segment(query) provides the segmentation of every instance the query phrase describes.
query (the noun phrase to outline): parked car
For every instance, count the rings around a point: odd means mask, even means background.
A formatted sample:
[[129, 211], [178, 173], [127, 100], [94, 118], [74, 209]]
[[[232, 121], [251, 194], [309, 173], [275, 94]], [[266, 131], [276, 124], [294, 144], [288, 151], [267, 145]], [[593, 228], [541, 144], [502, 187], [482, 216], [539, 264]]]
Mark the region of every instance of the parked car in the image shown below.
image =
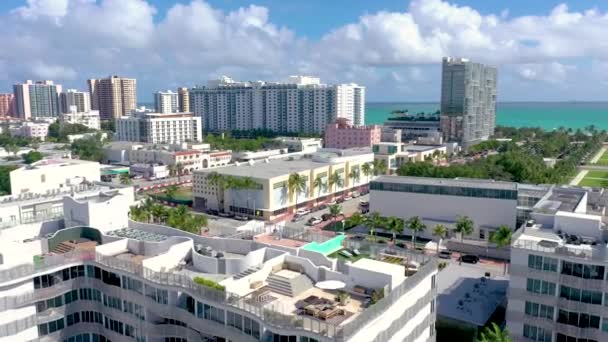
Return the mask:
[[479, 262], [480, 258], [476, 255], [463, 255], [460, 257], [460, 261], [467, 263], [475, 264]]
[[358, 197], [362, 195], [357, 191], [353, 191], [351, 195], [353, 198], [357, 198]]
[[337, 203], [336, 199], [333, 199], [327, 203], [327, 206], [335, 205]]
[[324, 221], [321, 218], [317, 217], [313, 217], [308, 220], [307, 225], [312, 226], [316, 225]]
[[342, 203], [346, 200], [345, 199], [341, 197], [337, 199], [336, 202], [338, 203]]
[[348, 201], [353, 199], [353, 197], [349, 195], [348, 195], [344, 197], [343, 198], [344, 201]]
[[248, 217], [247, 216], [239, 215], [235, 215], [234, 219], [241, 221], [247, 221], [248, 219]]
[[332, 218], [331, 214], [327, 213], [326, 213], [321, 216], [321, 217], [323, 221], [327, 221], [331, 219]]
[[361, 235], [356, 235], [349, 237], [349, 239], [356, 240], [364, 240], [365, 238], [365, 236]]
[[446, 250], [443, 250], [439, 252], [438, 257], [442, 259], [450, 259], [452, 254], [451, 252]]
[[301, 208], [296, 211], [296, 215], [301, 216], [303, 216], [309, 214], [311, 212], [310, 209], [305, 208]]
[[397, 247], [401, 248], [406, 249], [407, 247], [403, 242], [399, 242], [395, 244]]
[[296, 215], [292, 218], [292, 222], [298, 222], [304, 219], [304, 218], [305, 217]]
[[235, 216], [231, 213], [225, 212], [221, 212], [220, 211], [219, 216], [224, 217], [232, 217]]

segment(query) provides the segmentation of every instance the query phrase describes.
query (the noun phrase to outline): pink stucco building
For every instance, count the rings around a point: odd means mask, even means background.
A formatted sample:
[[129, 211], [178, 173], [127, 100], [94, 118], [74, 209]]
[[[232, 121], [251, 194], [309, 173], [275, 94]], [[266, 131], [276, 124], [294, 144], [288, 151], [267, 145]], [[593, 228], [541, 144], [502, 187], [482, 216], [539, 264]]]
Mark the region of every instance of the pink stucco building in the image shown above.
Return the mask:
[[369, 147], [380, 142], [381, 140], [381, 127], [377, 125], [365, 126], [360, 126], [356, 127], [349, 124], [348, 120], [341, 118], [327, 125], [325, 131], [325, 136], [324, 143], [325, 147], [342, 149], [358, 147]]
[[14, 94], [8, 93], [0, 93], [0, 117], [14, 116], [15, 114], [15, 99]]

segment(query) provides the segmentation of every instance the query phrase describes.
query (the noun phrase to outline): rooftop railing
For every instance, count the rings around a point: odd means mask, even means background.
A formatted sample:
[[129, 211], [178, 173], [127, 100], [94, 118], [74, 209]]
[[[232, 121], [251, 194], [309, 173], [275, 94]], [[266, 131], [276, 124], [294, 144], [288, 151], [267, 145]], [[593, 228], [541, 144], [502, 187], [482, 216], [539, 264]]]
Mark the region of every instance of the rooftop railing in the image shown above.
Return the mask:
[[[86, 262], [103, 266], [105, 269], [119, 271], [138, 276], [153, 284], [169, 287], [176, 287], [198, 299], [219, 303], [248, 312], [260, 318], [269, 326], [289, 330], [299, 329], [341, 341], [345, 341], [353, 336], [368, 323], [381, 315], [400, 298], [405, 295], [423, 280], [437, 270], [437, 262], [432, 258], [422, 255], [414, 257], [422, 264], [419, 270], [385, 295], [385, 297], [356, 316], [350, 321], [342, 325], [323, 321], [315, 318], [301, 315], [295, 315], [295, 307], [278, 302], [269, 304], [252, 303], [250, 299], [231, 293], [208, 288], [197, 284], [189, 276], [171, 271], [159, 272], [151, 270], [138, 263], [109, 256], [105, 256], [92, 250], [76, 250], [64, 254], [37, 257], [32, 264], [17, 265], [0, 271], [0, 283], [15, 280], [70, 264]], [[5, 298], [12, 303], [0, 303], [9, 305], [14, 302], [21, 302], [34, 296], [24, 294], [20, 300], [13, 298]], [[414, 260], [413, 253], [402, 252], [407, 254], [410, 260]], [[375, 250], [373, 244], [370, 250]]]
[[554, 254], [567, 257], [573, 257], [588, 260], [593, 260], [606, 262], [608, 259], [608, 246], [600, 242], [595, 245], [590, 245], [586, 244], [576, 245], [559, 244], [556, 246], [544, 246], [540, 244], [540, 242], [528, 240], [520, 240], [515, 241], [512, 245], [512, 248], [516, 248], [539, 252]]

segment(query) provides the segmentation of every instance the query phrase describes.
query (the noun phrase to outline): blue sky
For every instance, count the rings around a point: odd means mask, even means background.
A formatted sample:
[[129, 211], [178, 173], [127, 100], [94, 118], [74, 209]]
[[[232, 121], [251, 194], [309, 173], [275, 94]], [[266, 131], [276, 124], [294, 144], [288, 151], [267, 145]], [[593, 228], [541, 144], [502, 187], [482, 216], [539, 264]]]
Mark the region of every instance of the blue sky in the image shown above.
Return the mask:
[[25, 79], [52, 79], [66, 87], [84, 89], [86, 78], [117, 74], [138, 78], [138, 99], [149, 102], [155, 90], [202, 84], [208, 79], [223, 75], [243, 80], [281, 80], [292, 74], [317, 75], [328, 83], [355, 82], [367, 86], [368, 101], [438, 101], [441, 57], [447, 55], [463, 56], [497, 66], [499, 70], [499, 101], [608, 100], [608, 1], [474, 0], [355, 1], [337, 0], [262, 0], [256, 1], [234, 0], [1, 0], [0, 5], [0, 35], [6, 38], [0, 54], [0, 91], [10, 91], [12, 83]]

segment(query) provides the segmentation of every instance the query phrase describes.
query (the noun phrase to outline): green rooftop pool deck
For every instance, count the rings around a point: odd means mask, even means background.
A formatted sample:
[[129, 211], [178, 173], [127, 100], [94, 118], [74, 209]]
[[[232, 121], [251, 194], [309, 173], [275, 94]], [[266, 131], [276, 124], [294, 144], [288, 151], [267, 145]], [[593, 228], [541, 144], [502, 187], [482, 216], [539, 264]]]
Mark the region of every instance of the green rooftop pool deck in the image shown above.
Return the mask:
[[322, 243], [315, 242], [311, 242], [302, 247], [302, 249], [315, 252], [320, 253], [326, 256], [335, 252], [343, 248], [342, 243], [346, 236], [344, 235], [339, 235], [335, 237]]

